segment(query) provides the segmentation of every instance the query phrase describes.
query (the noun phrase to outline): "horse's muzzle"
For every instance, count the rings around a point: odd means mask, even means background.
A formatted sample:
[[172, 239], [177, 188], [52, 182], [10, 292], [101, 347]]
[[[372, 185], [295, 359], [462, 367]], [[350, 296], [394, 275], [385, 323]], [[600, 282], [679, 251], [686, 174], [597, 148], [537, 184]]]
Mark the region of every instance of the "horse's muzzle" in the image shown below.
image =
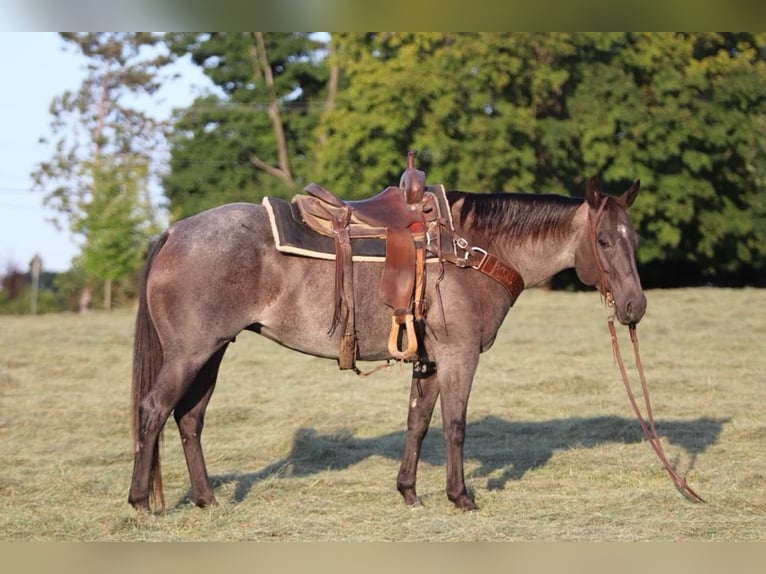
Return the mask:
[[619, 322], [624, 325], [638, 324], [646, 312], [647, 302], [645, 295], [642, 292], [628, 297], [623, 301], [615, 301], [615, 314]]

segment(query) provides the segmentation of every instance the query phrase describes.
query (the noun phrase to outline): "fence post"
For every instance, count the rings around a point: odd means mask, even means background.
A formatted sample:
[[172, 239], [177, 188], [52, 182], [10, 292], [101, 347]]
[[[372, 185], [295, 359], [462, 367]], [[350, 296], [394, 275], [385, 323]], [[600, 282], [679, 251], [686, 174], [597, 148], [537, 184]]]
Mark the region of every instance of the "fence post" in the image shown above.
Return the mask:
[[32, 284], [30, 303], [30, 312], [33, 316], [37, 314], [37, 304], [39, 288], [39, 282], [42, 265], [42, 261], [40, 256], [37, 253], [30, 262], [30, 269]]

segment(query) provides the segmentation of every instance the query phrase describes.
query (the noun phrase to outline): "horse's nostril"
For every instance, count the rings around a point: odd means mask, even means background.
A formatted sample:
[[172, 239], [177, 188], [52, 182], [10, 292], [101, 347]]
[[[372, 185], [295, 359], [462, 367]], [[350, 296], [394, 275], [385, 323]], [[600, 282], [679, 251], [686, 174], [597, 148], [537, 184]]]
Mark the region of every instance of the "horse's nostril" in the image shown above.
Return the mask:
[[639, 294], [635, 299], [630, 299], [625, 303], [624, 308], [625, 317], [629, 320], [637, 322], [643, 317], [646, 309], [646, 299]]

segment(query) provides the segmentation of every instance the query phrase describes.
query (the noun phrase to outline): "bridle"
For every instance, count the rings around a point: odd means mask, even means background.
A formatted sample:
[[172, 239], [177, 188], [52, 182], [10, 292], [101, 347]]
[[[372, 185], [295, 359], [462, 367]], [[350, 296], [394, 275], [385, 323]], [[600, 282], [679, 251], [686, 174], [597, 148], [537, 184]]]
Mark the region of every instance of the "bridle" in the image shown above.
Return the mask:
[[[615, 358], [617, 362], [629, 400], [645, 437], [668, 473], [679, 491], [689, 500], [695, 502], [706, 502], [700, 496], [689, 487], [684, 478], [679, 475], [668, 461], [656, 430], [646, 381], [640, 357], [636, 323], [631, 323], [628, 327], [645, 403], [647, 423], [642, 415], [632, 390], [619, 346], [614, 323], [614, 313], [608, 317], [608, 326]], [[595, 263], [599, 276], [598, 287], [606, 306], [613, 309], [615, 305], [606, 274], [598, 253], [597, 230], [599, 221], [602, 215], [609, 197], [604, 194], [594, 214], [590, 208], [588, 217], [590, 238]]]

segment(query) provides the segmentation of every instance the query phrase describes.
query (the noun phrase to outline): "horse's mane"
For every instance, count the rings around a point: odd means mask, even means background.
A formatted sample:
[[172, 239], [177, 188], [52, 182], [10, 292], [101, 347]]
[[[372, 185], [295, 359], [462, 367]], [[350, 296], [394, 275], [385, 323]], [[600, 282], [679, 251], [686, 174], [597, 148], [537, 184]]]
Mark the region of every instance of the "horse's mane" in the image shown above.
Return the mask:
[[563, 235], [567, 233], [576, 209], [583, 201], [579, 198], [548, 194], [514, 193], [472, 193], [457, 191], [451, 191], [447, 193], [450, 206], [462, 199], [459, 216], [459, 223], [465, 223], [470, 217], [472, 229], [489, 234], [490, 238], [500, 233], [519, 240], [533, 239], [552, 234]]

